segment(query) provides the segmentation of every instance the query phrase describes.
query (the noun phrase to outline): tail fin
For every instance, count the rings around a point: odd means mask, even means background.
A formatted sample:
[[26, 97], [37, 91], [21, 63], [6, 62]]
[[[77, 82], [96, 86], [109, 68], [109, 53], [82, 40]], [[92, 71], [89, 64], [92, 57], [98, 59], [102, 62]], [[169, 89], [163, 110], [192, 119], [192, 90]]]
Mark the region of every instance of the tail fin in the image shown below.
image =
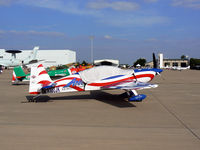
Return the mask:
[[22, 81], [26, 76], [26, 75], [22, 68], [20, 67], [22, 66], [16, 66], [18, 67], [14, 67], [13, 71], [12, 82], [17, 83], [18, 81]]
[[17, 78], [18, 77], [22, 77], [26, 76], [26, 75], [21, 66], [16, 66], [18, 67], [14, 67], [13, 71], [15, 72]]
[[36, 56], [39, 49], [39, 46], [35, 46], [31, 54], [32, 54], [32, 58], [33, 60], [36, 59]]
[[46, 71], [42, 64], [41, 64], [37, 66], [32, 66], [31, 69], [30, 81], [29, 88], [29, 93], [32, 94], [40, 94], [41, 92], [41, 88], [49, 85], [53, 83], [50, 77]]
[[37, 55], [38, 49], [39, 51], [39, 46], [35, 46], [34, 48], [28, 57], [22, 61], [22, 64], [26, 64], [24, 65], [31, 63], [31, 61], [35, 60]]

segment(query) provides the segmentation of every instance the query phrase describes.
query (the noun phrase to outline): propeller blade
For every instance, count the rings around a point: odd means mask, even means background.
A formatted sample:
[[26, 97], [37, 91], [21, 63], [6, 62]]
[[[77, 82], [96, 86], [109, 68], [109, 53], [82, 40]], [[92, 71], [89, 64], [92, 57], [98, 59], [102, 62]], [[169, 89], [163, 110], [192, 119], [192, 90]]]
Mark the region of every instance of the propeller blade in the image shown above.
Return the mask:
[[155, 53], [153, 53], [153, 68], [158, 68], [156, 57], [155, 58]]

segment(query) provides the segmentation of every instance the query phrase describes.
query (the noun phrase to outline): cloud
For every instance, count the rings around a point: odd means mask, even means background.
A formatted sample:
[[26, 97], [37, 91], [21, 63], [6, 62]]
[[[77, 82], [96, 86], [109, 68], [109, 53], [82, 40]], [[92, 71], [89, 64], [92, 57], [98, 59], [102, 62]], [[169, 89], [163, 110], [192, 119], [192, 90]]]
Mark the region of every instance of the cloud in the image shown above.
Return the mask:
[[69, 1], [59, 0], [29, 0], [30, 1], [24, 0], [18, 0], [18, 4], [26, 5], [31, 6], [45, 8], [54, 10], [59, 11], [64, 13], [80, 15], [93, 15], [94, 13], [94, 11], [91, 11], [87, 9], [84, 9], [83, 5], [81, 5], [83, 4], [77, 1], [67, 0]]
[[158, 2], [158, 0], [144, 0], [145, 2], [152, 3]]
[[1, 5], [4, 6], [8, 6], [14, 1], [12, 0], [0, 0], [0, 7]]
[[0, 30], [0, 34], [4, 34], [5, 32], [6, 31]]
[[160, 41], [156, 38], [150, 38], [145, 40], [147, 42], [156, 42]]
[[53, 36], [60, 37], [64, 37], [67, 36], [63, 33], [59, 32], [51, 32], [41, 31], [43, 32], [35, 31], [18, 31], [14, 30], [6, 31], [0, 30], [0, 34], [9, 35], [17, 35], [19, 36], [26, 35], [30, 36], [28, 35], [32, 36], [30, 35], [43, 36]]
[[[68, 0], [69, 1], [57, 0], [58, 1], [50, 0], [29, 0], [27, 3], [27, 0], [18, 0], [21, 2], [20, 3], [37, 7], [39, 7], [51, 9], [63, 12], [64, 13], [68, 13], [78, 15], [92, 16], [94, 18], [95, 22], [102, 23], [106, 24], [107, 25], [118, 27], [137, 26], [145, 26], [157, 24], [167, 23], [169, 22], [169, 18], [161, 16], [152, 15], [148, 13], [145, 13], [145, 10], [140, 10], [139, 12], [140, 5], [134, 2], [118, 0], [116, 1], [101, 0], [86, 2], [80, 2]], [[156, 2], [156, 0], [147, 0], [150, 2]], [[135, 11], [135, 13], [130, 13], [130, 11]]]
[[[117, 27], [138, 26], [145, 26], [159, 24], [164, 24], [168, 23], [170, 19], [169, 18], [153, 14], [151, 14], [145, 10], [142, 10], [140, 7], [139, 2], [137, 3], [131, 1], [115, 0], [117, 1], [111, 0], [107, 0], [85, 1], [78, 1], [70, 0], [66, 1], [62, 0], [27, 0], [9, 0], [11, 5], [12, 4], [25, 5], [34, 7], [38, 7], [45, 8], [57, 11], [68, 14], [72, 14], [82, 16], [86, 16], [92, 17], [93, 21], [98, 23], [102, 23], [106, 25]], [[155, 2], [158, 0], [144, 0], [146, 1], [151, 2]], [[135, 13], [129, 13], [131, 12], [129, 11], [133, 12]]]
[[151, 15], [144, 15], [136, 14], [138, 15], [130, 14], [126, 14], [128, 15], [123, 14], [119, 14], [117, 15], [108, 15], [102, 18], [99, 18], [98, 22], [103, 23], [112, 26], [122, 27], [137, 26], [143, 27], [148, 26], [150, 26], [158, 24], [168, 24], [170, 23], [170, 19], [167, 17]]
[[189, 8], [200, 9], [200, 0], [172, 0], [172, 6], [176, 6], [175, 7], [177, 6]]
[[108, 35], [105, 35], [104, 38], [107, 39], [112, 39], [112, 36]]
[[[66, 1], [62, 0], [27, 0], [0, 0], [0, 5], [4, 5], [19, 4], [32, 6], [39, 7], [47, 8], [61, 11], [62, 12], [66, 12], [76, 14], [92, 14], [92, 11], [89, 10], [83, 7], [84, 6], [82, 2], [75, 1], [71, 0]], [[87, 1], [83, 3], [86, 3], [87, 8], [96, 9], [102, 9], [109, 8], [113, 10], [120, 11], [133, 11], [139, 9], [139, 4], [134, 2], [131, 2], [120, 0], [112, 2], [110, 2], [106, 0], [100, 0], [96, 1], [88, 2]]]
[[95, 2], [90, 2], [87, 4], [88, 8], [97, 9], [104, 9], [108, 8], [112, 9], [116, 11], [133, 11], [138, 10], [140, 6], [138, 6], [140, 5], [134, 2], [120, 1], [109, 2], [107, 1], [97, 1]]

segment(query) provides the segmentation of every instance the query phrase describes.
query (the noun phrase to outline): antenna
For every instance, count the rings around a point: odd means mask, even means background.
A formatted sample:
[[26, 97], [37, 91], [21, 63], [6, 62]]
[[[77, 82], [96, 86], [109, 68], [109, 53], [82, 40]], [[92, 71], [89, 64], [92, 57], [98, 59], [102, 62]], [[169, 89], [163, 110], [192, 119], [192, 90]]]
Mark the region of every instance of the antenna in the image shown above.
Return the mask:
[[21, 53], [23, 51], [19, 50], [6, 50], [7, 53], [11, 53], [13, 58], [16, 59], [16, 55], [17, 53]]
[[93, 47], [94, 36], [90, 36], [91, 44], [91, 63], [93, 64], [94, 59], [93, 61], [93, 54], [94, 56], [93, 52], [94, 46]]

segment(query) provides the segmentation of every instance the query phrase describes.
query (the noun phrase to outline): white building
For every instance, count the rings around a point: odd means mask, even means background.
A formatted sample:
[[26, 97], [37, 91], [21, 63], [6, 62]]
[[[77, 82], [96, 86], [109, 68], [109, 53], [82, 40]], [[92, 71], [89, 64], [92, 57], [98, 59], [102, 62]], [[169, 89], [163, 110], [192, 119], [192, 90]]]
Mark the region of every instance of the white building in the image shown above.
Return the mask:
[[[77, 62], [76, 61], [76, 52], [71, 50], [63, 49], [65, 50], [41, 50], [39, 49], [37, 54], [36, 59], [40, 61], [39, 62], [34, 64], [38, 64], [42, 63], [44, 66], [45, 67], [55, 66], [68, 64]], [[24, 60], [23, 59], [27, 58], [28, 54], [29, 56], [32, 50], [22, 50], [22, 52], [18, 54], [16, 54], [16, 58]], [[10, 59], [12, 54], [6, 53], [4, 49], [0, 49], [0, 59]], [[28, 65], [29, 67], [32, 65]]]
[[161, 52], [159, 55], [158, 53], [159, 59], [159, 67], [162, 68], [163, 68], [163, 54]]

